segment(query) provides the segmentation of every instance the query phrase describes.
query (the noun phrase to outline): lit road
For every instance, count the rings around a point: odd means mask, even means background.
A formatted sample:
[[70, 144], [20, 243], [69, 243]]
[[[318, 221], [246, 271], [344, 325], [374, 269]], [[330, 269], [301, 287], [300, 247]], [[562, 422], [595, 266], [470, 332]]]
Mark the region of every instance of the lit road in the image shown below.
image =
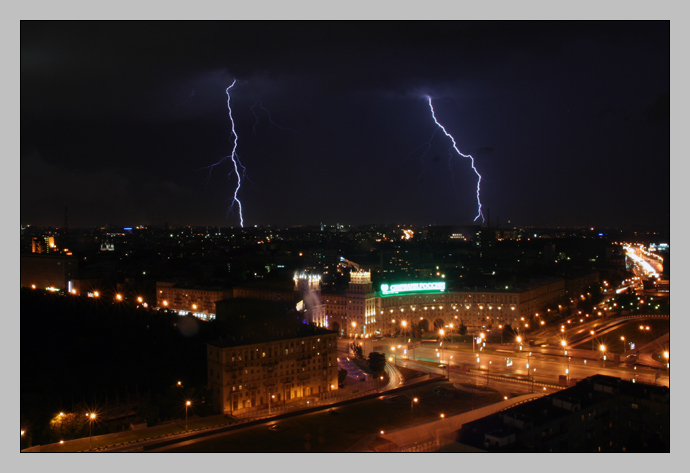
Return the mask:
[[[348, 373], [348, 377], [352, 378], [356, 380], [361, 378], [370, 379], [370, 375], [366, 373], [353, 363], [347, 354], [348, 354], [347, 344], [352, 342], [345, 339], [340, 339], [338, 342], [338, 350], [340, 353], [338, 357], [338, 369], [346, 369]], [[400, 386], [402, 382], [402, 378], [400, 374], [391, 363], [387, 363], [385, 369], [389, 380], [387, 385], [381, 386], [380, 390], [383, 391], [390, 390]], [[369, 352], [364, 351], [366, 357], [371, 350]]]
[[[443, 350], [439, 349], [438, 343], [430, 343], [406, 352], [402, 341], [394, 339], [382, 340], [357, 340], [363, 346], [365, 355], [374, 350], [385, 351], [386, 355], [393, 360], [391, 364], [403, 366], [405, 361], [419, 360], [452, 366], [500, 376], [511, 376], [523, 379], [534, 378], [535, 382], [558, 384], [560, 375], [566, 375], [571, 379], [580, 379], [599, 374], [651, 384], [669, 386], [669, 376], [664, 369], [659, 371], [659, 378], [655, 379], [656, 369], [640, 367], [636, 369], [621, 368], [619, 364], [612, 361], [610, 355], [605, 363], [600, 359], [591, 359], [591, 351], [568, 348], [568, 357], [564, 356], [562, 349], [555, 347], [533, 347], [529, 350], [521, 351], [503, 346], [488, 353], [480, 351], [478, 346], [474, 353], [456, 346], [444, 344]], [[433, 371], [440, 374], [447, 374], [446, 368], [437, 368]], [[418, 365], [424, 367], [422, 371], [429, 371], [428, 365]], [[353, 340], [343, 340], [343, 347]], [[614, 326], [620, 322], [613, 320], [610, 325]]]
[[[626, 255], [634, 261], [641, 272], [643, 277], [647, 278], [650, 277], [658, 277], [663, 271], [663, 265], [661, 261], [653, 256], [644, 253], [638, 248], [626, 246], [624, 247], [626, 251]], [[638, 275], [638, 271], [634, 272]]]
[[[635, 379], [639, 382], [654, 384], [656, 370], [639, 368], [634, 370], [620, 368], [618, 364], [608, 360], [603, 367], [603, 360], [586, 359], [575, 357], [574, 350], [568, 350], [569, 356], [544, 354], [534, 351], [528, 357], [529, 351], [502, 350], [489, 354], [478, 350], [474, 353], [462, 350], [446, 349], [437, 351], [437, 347], [424, 347], [414, 349], [410, 356], [419, 360], [430, 361], [437, 361], [440, 365], [449, 363], [453, 367], [465, 368], [477, 372], [481, 372], [499, 376], [512, 376], [524, 379], [534, 378], [535, 382], [557, 384], [561, 374], [573, 379], [582, 379], [597, 374], [617, 377], [628, 380]], [[668, 375], [662, 370], [656, 384], [668, 386]], [[402, 367], [407, 359], [399, 356], [397, 363]], [[446, 373], [445, 368], [437, 368], [435, 372]]]

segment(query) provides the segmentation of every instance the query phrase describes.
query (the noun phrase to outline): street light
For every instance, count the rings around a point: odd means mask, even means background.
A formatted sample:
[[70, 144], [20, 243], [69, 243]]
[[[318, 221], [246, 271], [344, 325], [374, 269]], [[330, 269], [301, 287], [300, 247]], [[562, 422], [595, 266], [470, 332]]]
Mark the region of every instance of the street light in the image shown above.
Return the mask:
[[606, 354], [605, 356], [606, 348], [604, 344], [600, 345], [600, 350], [602, 353], [602, 367], [605, 367]]
[[417, 399], [416, 397], [411, 400], [411, 414], [412, 420], [414, 415], [413, 412], [414, 404], [418, 402], [418, 397]]
[[90, 431], [89, 440], [89, 452], [92, 448], [92, 425], [93, 421], [96, 417], [96, 414], [92, 412], [93, 413], [86, 413], [86, 415], [89, 419], [89, 433]]
[[353, 336], [356, 335], [355, 332], [356, 325], [357, 325], [355, 321], [354, 320], [351, 324], [353, 331]]
[[185, 430], [188, 430], [188, 408], [191, 404], [191, 401], [187, 400], [185, 404]]
[[62, 439], [63, 435], [63, 431], [64, 417], [65, 416], [64, 412], [60, 412], [58, 415], [58, 416], [60, 420], [60, 436]]
[[[473, 352], [475, 352], [475, 345], [476, 337], [473, 336]], [[479, 336], [480, 339], [483, 340], [485, 336], [485, 334], [484, 333], [480, 333]]]
[[445, 338], [445, 330], [441, 328], [440, 330], [439, 328], [439, 334], [441, 338], [442, 341], [440, 342], [441, 352], [440, 360], [439, 361], [443, 362], [443, 355], [442, 357], [443, 351], [443, 346], [442, 348], [443, 341]]
[[668, 351], [664, 351], [663, 355], [666, 360], [667, 373], [667, 377], [669, 374], [670, 366], [669, 359], [670, 355]]

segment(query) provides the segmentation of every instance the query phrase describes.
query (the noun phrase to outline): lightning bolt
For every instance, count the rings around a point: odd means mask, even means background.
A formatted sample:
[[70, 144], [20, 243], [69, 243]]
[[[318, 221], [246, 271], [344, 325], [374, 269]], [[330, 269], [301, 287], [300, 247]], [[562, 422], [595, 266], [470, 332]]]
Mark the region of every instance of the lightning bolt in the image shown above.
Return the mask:
[[431, 144], [439, 128], [436, 128], [432, 134], [429, 140], [418, 147], [408, 154], [408, 158], [423, 148], [426, 148], [422, 154], [420, 160], [423, 166], [422, 170], [420, 174], [417, 179], [418, 182], [421, 182], [422, 177], [426, 171], [427, 168], [424, 159], [430, 150], [431, 148]]
[[234, 166], [234, 171], [237, 178], [237, 185], [233, 197], [232, 203], [228, 210], [228, 214], [231, 211], [235, 203], [238, 203], [240, 223], [241, 227], [244, 227], [243, 222], [242, 205], [237, 196], [241, 186], [242, 181], [242, 177], [239, 172], [238, 165], [243, 168], [243, 174], [246, 169], [240, 162], [236, 152], [237, 148], [238, 137], [235, 128], [234, 120], [232, 116], [231, 100], [230, 89], [236, 84], [236, 78], [231, 85], [226, 89], [228, 113], [230, 119], [232, 132], [234, 139], [232, 152], [230, 156]]
[[448, 133], [444, 126], [440, 124], [435, 115], [431, 97], [426, 95], [431, 112], [432, 117], [437, 126], [443, 131], [445, 135], [451, 139], [452, 143], [452, 147], [460, 156], [471, 159], [471, 166], [478, 178], [476, 192], [478, 208], [477, 216], [474, 219], [474, 221], [481, 217], [483, 223], [485, 220], [482, 211], [482, 207], [480, 197], [480, 190], [481, 176], [475, 166], [474, 158], [470, 155], [463, 154], [457, 147], [456, 141], [452, 135]]
[[[233, 145], [231, 154], [222, 158], [223, 159], [203, 169], [209, 169], [209, 175], [206, 181], [206, 185], [209, 182], [213, 169], [229, 158], [233, 164], [233, 170], [228, 174], [229, 178], [234, 172], [237, 183], [230, 205], [226, 214], [226, 219], [237, 203], [240, 222], [241, 227], [244, 227], [241, 201], [239, 200], [238, 195], [241, 187], [242, 181], [246, 174], [246, 169], [240, 161], [237, 153], [238, 137], [235, 129], [235, 125], [232, 113], [230, 89], [236, 84], [236, 78], [231, 85], [226, 88], [228, 114], [230, 119], [233, 141]], [[240, 167], [242, 170], [242, 174], [240, 174]]]
[[191, 98], [195, 96], [195, 90], [192, 90], [191, 93], [186, 100], [181, 103], [177, 104], [176, 107], [179, 107], [187, 103]]
[[259, 100], [250, 108], [255, 118], [255, 122], [253, 126], [254, 135], [256, 135], [256, 127], [259, 122], [259, 118], [255, 111], [256, 106], [265, 112], [266, 112], [269, 122], [276, 127], [283, 131], [291, 131], [297, 133], [296, 131], [290, 128], [286, 128], [279, 125], [273, 121], [270, 111], [263, 106], [260, 100]]

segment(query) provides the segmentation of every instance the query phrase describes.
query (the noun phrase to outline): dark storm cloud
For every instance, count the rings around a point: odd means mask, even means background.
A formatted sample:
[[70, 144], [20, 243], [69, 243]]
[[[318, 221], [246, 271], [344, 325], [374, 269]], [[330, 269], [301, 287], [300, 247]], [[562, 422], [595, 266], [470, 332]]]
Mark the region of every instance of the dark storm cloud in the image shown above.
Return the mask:
[[[234, 81], [231, 100], [238, 137], [238, 151], [252, 181], [242, 189], [245, 219], [252, 223], [299, 223], [351, 219], [353, 223], [392, 220], [438, 223], [472, 220], [475, 210], [475, 177], [467, 160], [449, 155], [450, 141], [433, 125], [425, 95], [432, 96], [437, 116], [457, 140], [460, 151], [473, 154], [483, 178], [482, 197], [494, 215], [530, 223], [546, 223], [562, 203], [570, 204], [594, 164], [610, 172], [624, 163], [634, 168], [650, 148], [663, 152], [655, 140], [668, 141], [669, 82], [668, 23], [638, 22], [155, 22], [21, 22], [22, 175], [24, 192], [42, 193], [24, 179], [26, 149], [36, 148], [47, 164], [73, 173], [89, 172], [97, 181], [105, 167], [141, 202], [151, 200], [149, 213], [177, 215], [180, 220], [217, 212], [215, 223], [235, 224], [236, 215], [225, 221], [227, 200], [235, 189], [228, 166], [215, 168], [210, 178], [203, 168], [219, 161], [231, 151], [231, 136], [225, 89]], [[578, 202], [599, 222], [613, 214], [604, 203], [585, 195]], [[611, 195], [621, 191], [595, 171], [594, 185], [611, 188]], [[168, 191], [173, 184], [189, 194], [185, 204]], [[151, 194], [140, 176], [148, 176], [160, 192]], [[23, 205], [22, 218], [33, 219], [30, 205]], [[648, 144], [634, 145], [639, 135], [648, 137]], [[115, 190], [108, 199], [128, 199]], [[547, 206], [533, 213], [535, 201]]]

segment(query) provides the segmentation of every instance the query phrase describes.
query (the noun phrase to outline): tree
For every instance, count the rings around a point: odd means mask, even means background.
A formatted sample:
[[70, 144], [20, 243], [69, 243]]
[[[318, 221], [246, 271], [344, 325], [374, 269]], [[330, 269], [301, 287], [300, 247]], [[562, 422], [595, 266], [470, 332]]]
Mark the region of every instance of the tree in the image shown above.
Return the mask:
[[343, 385], [348, 373], [349, 372], [345, 369], [339, 369], [338, 372], [338, 382], [339, 386], [342, 386]]
[[77, 438], [83, 434], [82, 429], [87, 423], [86, 416], [73, 413], [60, 413], [51, 419], [50, 424], [50, 435], [52, 439], [56, 441], [61, 440], [67, 440]]
[[353, 353], [354, 357], [360, 359], [364, 359], [363, 351], [362, 347], [352, 342], [351, 346]]
[[466, 335], [467, 331], [467, 327], [461, 322], [461, 324], [459, 327], [458, 331], [459, 335], [463, 336]]
[[414, 337], [417, 339], [421, 339], [423, 331], [423, 328], [421, 320], [420, 322], [414, 325]]
[[383, 372], [385, 368], [386, 362], [385, 354], [377, 352], [370, 352], [368, 362], [371, 370], [376, 376]]

